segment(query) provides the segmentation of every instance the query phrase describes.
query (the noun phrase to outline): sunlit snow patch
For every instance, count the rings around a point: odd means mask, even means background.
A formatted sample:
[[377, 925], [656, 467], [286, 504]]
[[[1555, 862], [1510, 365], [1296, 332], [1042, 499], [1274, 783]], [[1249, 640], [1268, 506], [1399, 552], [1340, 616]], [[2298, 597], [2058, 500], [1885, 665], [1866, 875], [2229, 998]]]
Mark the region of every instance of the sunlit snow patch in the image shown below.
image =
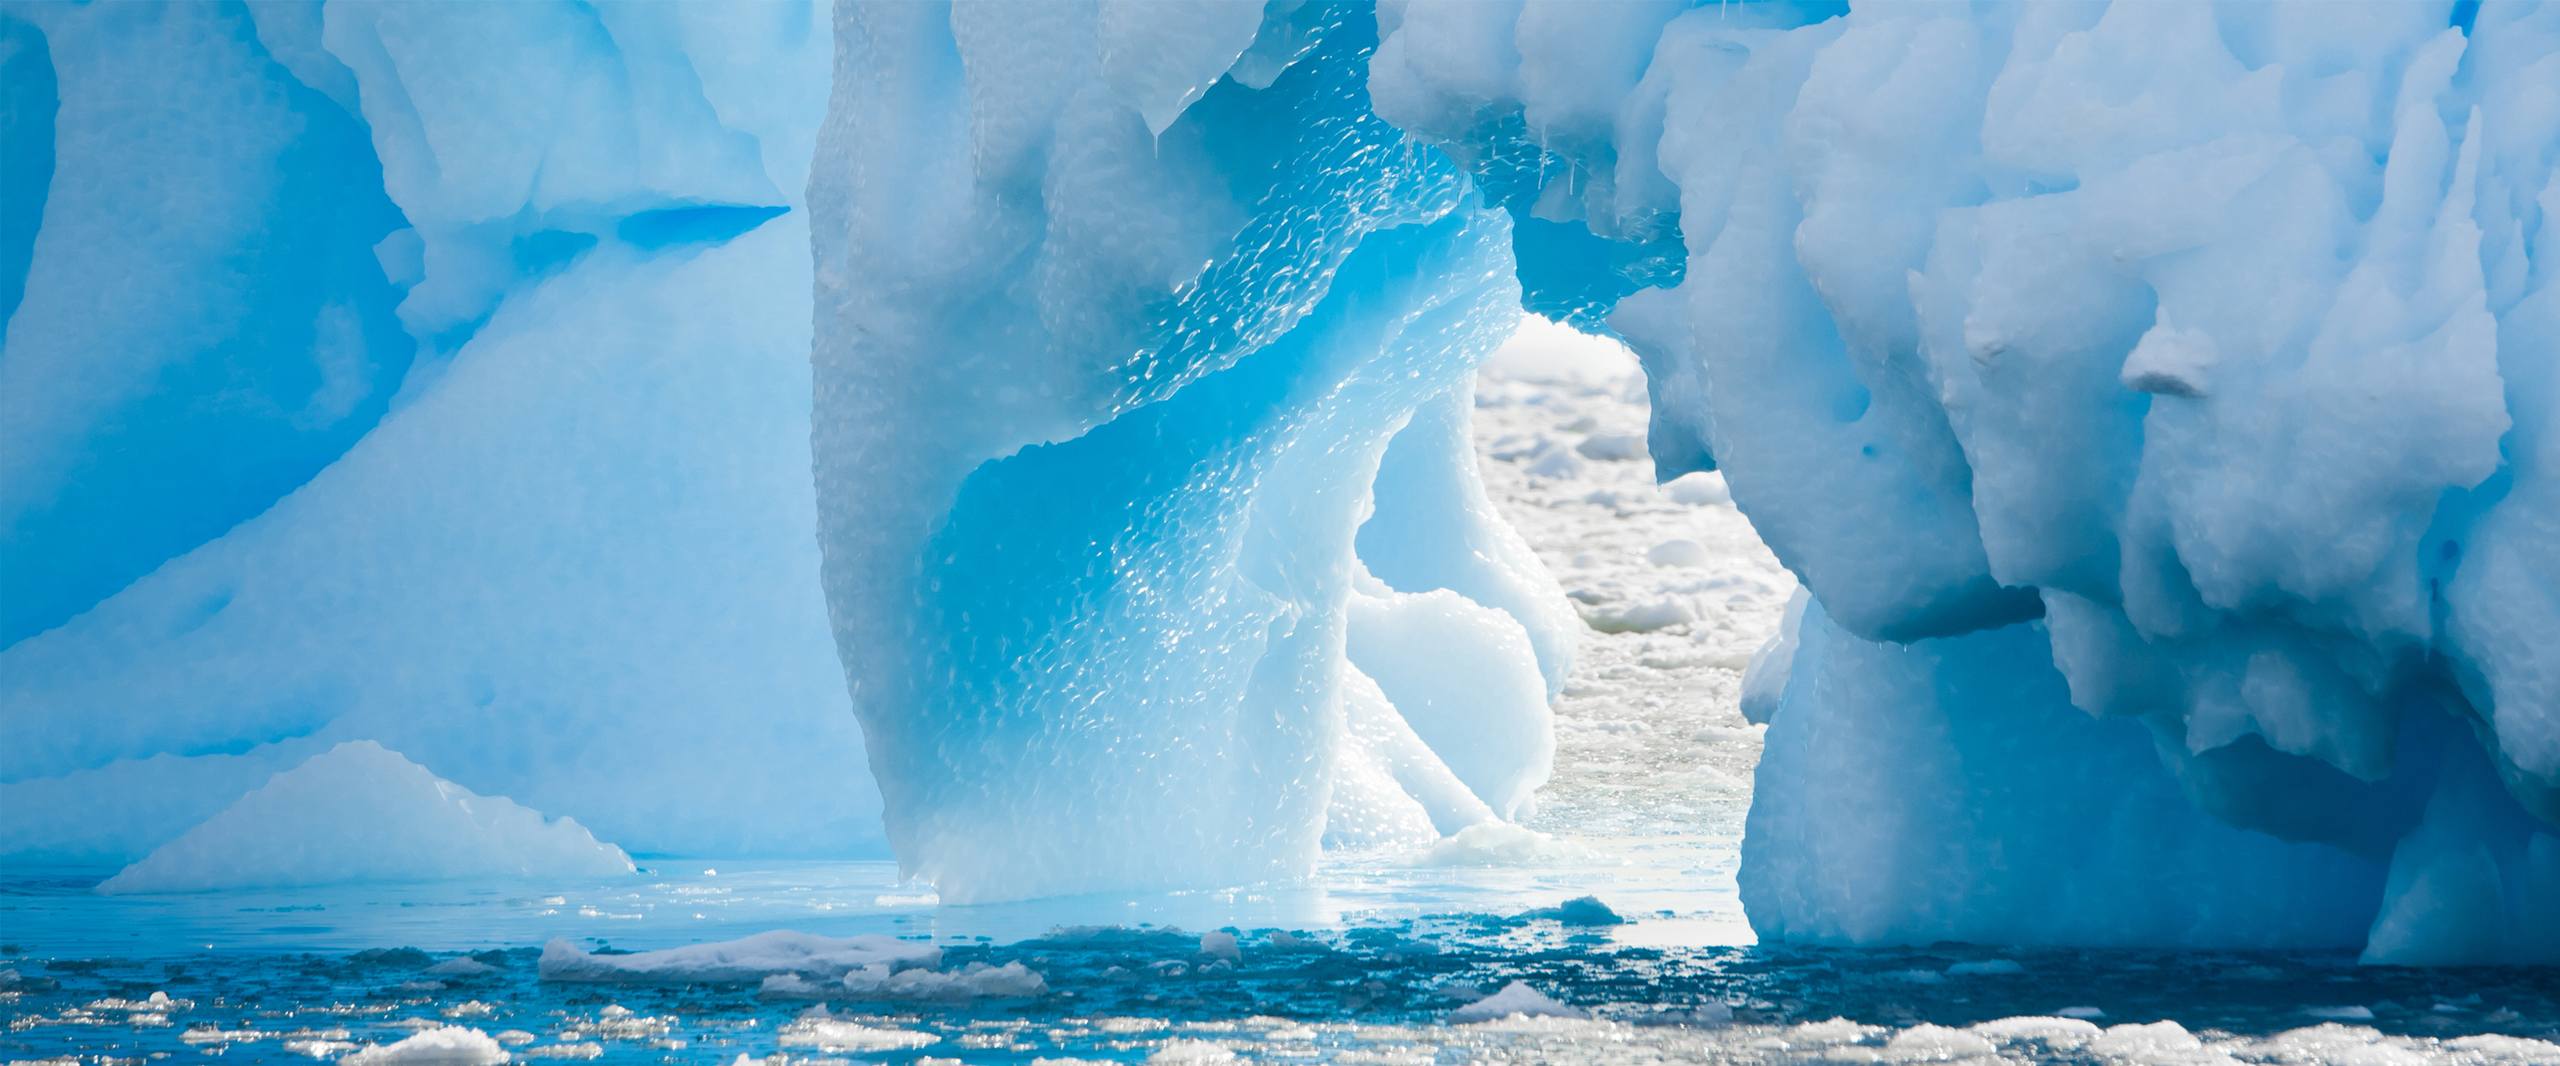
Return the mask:
[[411, 881], [474, 877], [591, 877], [630, 874], [634, 867], [622, 849], [599, 841], [571, 818], [551, 819], [502, 797], [484, 797], [438, 777], [402, 756], [371, 741], [346, 742], [283, 773], [98, 886], [106, 894], [310, 885], [354, 881]]

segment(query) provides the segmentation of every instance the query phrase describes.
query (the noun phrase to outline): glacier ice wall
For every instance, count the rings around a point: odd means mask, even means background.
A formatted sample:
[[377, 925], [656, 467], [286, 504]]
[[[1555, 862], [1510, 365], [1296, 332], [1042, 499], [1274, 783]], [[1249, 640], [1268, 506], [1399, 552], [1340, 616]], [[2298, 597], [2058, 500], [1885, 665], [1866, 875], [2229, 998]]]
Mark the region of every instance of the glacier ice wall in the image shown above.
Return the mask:
[[[1744, 861], [1746, 905], [1764, 933], [1797, 938], [2365, 942], [2381, 958], [2547, 959], [2560, 820], [2560, 713], [2550, 696], [2549, 372], [2560, 337], [2560, 10], [2533, 4], [1714, 5], [1414, 2], [1383, 7], [1372, 85], [1378, 111], [1502, 183], [1507, 208], [1634, 250], [1681, 245], [1677, 276], [1561, 240], [1517, 246], [1524, 280], [1561, 263], [1619, 262], [1629, 295], [1583, 312], [1621, 333], [1645, 360], [1654, 396], [1653, 449], [1665, 475], [1714, 463], [1760, 531], [1818, 601], [1776, 711]], [[2055, 885], [1998, 854], [2037, 854], [2043, 862], [2176, 869], [2189, 912], [2170, 916], [2140, 890], [2020, 911]], [[2199, 810], [2263, 837], [2222, 868], [2139, 833], [2210, 839], [2160, 798], [2168, 784]], [[2278, 889], [2314, 903], [2278, 922], [2224, 904]], [[1900, 837], [1867, 830], [1878, 811], [1950, 804]], [[2274, 838], [2322, 846], [2357, 863], [2287, 859]], [[2056, 840], [2054, 825], [2116, 826], [2124, 841]], [[1934, 872], [1951, 862], [1975, 888], [1956, 893]], [[1875, 776], [1844, 784], [1844, 760]]]
[[878, 845], [877, 810], [823, 614], [806, 448], [809, 260], [802, 192], [829, 78], [824, 5], [288, 3], [1, 4], [0, 315], [0, 811], [0, 857], [127, 860], [177, 835], [280, 772], [342, 741], [377, 740], [464, 787], [565, 816], [632, 850], [840, 854]]
[[[1470, 368], [1517, 319], [1508, 219], [1479, 207], [1457, 167], [1372, 115], [1364, 85], [1374, 22], [1363, 9], [1325, 5], [849, 4], [837, 6], [836, 88], [811, 181], [817, 286], [815, 452], [827, 599], [900, 859], [955, 902], [1138, 886], [1224, 884], [1306, 872], [1322, 839], [1379, 843], [1524, 811], [1552, 751], [1544, 696], [1563, 674], [1571, 631], [1551, 580], [1493, 515], [1460, 450]], [[1470, 677], [1413, 662], [1434, 654], [1485, 665]], [[1464, 562], [1426, 557], [1483, 546]]]

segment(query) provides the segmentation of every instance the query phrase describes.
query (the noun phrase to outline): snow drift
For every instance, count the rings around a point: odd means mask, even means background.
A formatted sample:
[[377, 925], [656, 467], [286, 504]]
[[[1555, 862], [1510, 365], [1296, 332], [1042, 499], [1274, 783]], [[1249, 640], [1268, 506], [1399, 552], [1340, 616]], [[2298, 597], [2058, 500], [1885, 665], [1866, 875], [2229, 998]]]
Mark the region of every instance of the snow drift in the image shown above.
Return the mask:
[[572, 819], [548, 819], [505, 798], [474, 795], [369, 740], [340, 745], [276, 776], [210, 818], [107, 880], [99, 891], [114, 893], [193, 891], [245, 887], [285, 887], [359, 881], [416, 881], [467, 878], [590, 878], [632, 874], [634, 866], [620, 848], [598, 841]]

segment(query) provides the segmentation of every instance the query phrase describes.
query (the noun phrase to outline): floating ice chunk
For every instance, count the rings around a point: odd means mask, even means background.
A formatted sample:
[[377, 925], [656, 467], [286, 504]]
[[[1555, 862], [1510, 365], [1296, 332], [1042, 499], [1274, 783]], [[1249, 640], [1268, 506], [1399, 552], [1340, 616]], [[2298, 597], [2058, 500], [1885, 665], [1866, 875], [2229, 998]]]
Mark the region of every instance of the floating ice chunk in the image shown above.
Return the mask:
[[1586, 458], [1602, 461], [1630, 461], [1646, 458], [1644, 439], [1641, 435], [1629, 433], [1597, 433], [1586, 437], [1575, 446], [1575, 452]]
[[2145, 1024], [2123, 1024], [2109, 1027], [2087, 1045], [2089, 1052], [2095, 1055], [2140, 1061], [2202, 1049], [2202, 1040], [2172, 1019]]
[[869, 1052], [907, 1050], [929, 1046], [940, 1041], [939, 1035], [907, 1030], [881, 1028], [835, 1018], [822, 1005], [812, 1008], [781, 1028], [778, 1034], [778, 1043], [785, 1047], [805, 1047], [831, 1052]]
[[1241, 952], [1235, 935], [1229, 932], [1211, 931], [1201, 935], [1199, 942], [1199, 954], [1214, 959], [1222, 959], [1232, 962], [1241, 960]]
[[1585, 608], [1584, 617], [1591, 629], [1604, 633], [1640, 633], [1653, 632], [1697, 621], [1696, 607], [1682, 599], [1674, 597], [1660, 597], [1632, 603], [1607, 603]]
[[2495, 1064], [2539, 1064], [2560, 1061], [2560, 1044], [2543, 1040], [2494, 1034], [2479, 1034], [2445, 1040], [2444, 1047], [2455, 1052], [2479, 1056], [2482, 1062]]
[[2097, 1037], [2102, 1031], [2100, 1026], [2084, 1018], [2060, 1016], [2017, 1016], [1978, 1023], [1970, 1028], [1974, 1033], [2002, 1044], [2032, 1041], [2049, 1045], [2073, 1046]]
[[1888, 1061], [1948, 1061], [1995, 1055], [1998, 1047], [1990, 1040], [1973, 1032], [1923, 1023], [1896, 1034], [1885, 1046], [1881, 1056]]
[[[1035, 998], [1048, 993], [1046, 979], [1017, 960], [999, 966], [977, 961], [954, 970], [938, 970], [924, 967], [894, 968], [889, 963], [873, 963], [847, 973], [835, 987], [835, 993], [856, 998], [939, 1001]], [[797, 975], [781, 975], [767, 979], [764, 994], [771, 994], [775, 981], [798, 980]]]
[[394, 1043], [359, 1049], [338, 1061], [355, 1066], [488, 1066], [508, 1062], [511, 1056], [494, 1038], [476, 1029], [457, 1026], [439, 1026], [421, 1031]]
[[1684, 474], [1662, 485], [1662, 492], [1673, 501], [1687, 506], [1712, 506], [1729, 505], [1733, 499], [1722, 475], [1714, 472], [1694, 472]]
[[941, 960], [941, 950], [933, 945], [872, 934], [837, 939], [792, 931], [771, 931], [732, 941], [629, 954], [597, 954], [586, 951], [565, 938], [548, 941], [538, 962], [539, 979], [550, 982], [659, 984], [746, 983], [781, 974], [835, 980], [868, 966], [884, 965], [893, 972], [910, 967], [935, 967]]
[[98, 886], [107, 893], [161, 892], [360, 881], [428, 880], [467, 877], [600, 877], [632, 873], [633, 865], [619, 848], [599, 842], [572, 819], [550, 819], [501, 797], [482, 797], [444, 780], [372, 741], [350, 741], [281, 774]]
[[1557, 1001], [1523, 982], [1514, 980], [1493, 994], [1450, 1012], [1448, 1020], [1453, 1023], [1464, 1024], [1513, 1017], [1541, 1017], [1585, 1019], [1591, 1016], [1587, 1012]]
[[1861, 1024], [1839, 1016], [1825, 1020], [1800, 1023], [1785, 1030], [1780, 1034], [1788, 1047], [1825, 1047], [1856, 1043], [1883, 1031], [1881, 1027]]
[[1529, 920], [1552, 920], [1564, 925], [1592, 927], [1621, 925], [1627, 920], [1595, 896], [1581, 896], [1551, 907], [1535, 909], [1523, 913], [1518, 917]]
[[1196, 1039], [1179, 1039], [1168, 1042], [1151, 1053], [1144, 1061], [1147, 1066], [1210, 1066], [1240, 1061], [1240, 1057], [1234, 1050], [1213, 1042]]
[[1523, 468], [1530, 476], [1552, 480], [1567, 480], [1581, 476], [1587, 464], [1575, 451], [1551, 440], [1543, 442], [1536, 451], [1528, 456]]
[[1581, 855], [1583, 849], [1544, 833], [1509, 822], [1490, 821], [1467, 827], [1430, 847], [1419, 859], [1425, 866], [1545, 866]]
[[1685, 538], [1674, 538], [1657, 544], [1646, 551], [1645, 558], [1651, 564], [1658, 567], [1697, 567], [1709, 564], [1713, 557], [1709, 550], [1697, 541]]
[[466, 977], [486, 975], [497, 971], [497, 967], [468, 956], [460, 956], [445, 960], [428, 967], [423, 971], [427, 974], [441, 977], [462, 976]]

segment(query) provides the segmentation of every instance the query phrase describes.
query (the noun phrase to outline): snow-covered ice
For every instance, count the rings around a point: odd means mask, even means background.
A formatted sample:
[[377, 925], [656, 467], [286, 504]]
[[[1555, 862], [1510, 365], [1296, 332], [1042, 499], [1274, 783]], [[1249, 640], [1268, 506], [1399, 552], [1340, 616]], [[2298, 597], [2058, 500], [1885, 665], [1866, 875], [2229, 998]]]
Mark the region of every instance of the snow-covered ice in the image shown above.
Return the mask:
[[412, 881], [462, 878], [583, 879], [631, 874], [634, 865], [619, 847], [599, 841], [571, 818], [552, 819], [504, 798], [475, 795], [372, 741], [350, 741], [283, 772], [104, 882], [98, 890], [109, 893], [179, 892], [254, 887], [317, 885], [351, 881]]
[[[1651, 455], [1666, 478], [1712, 469], [1814, 600], [1761, 764], [1744, 880], [1753, 921], [1768, 937], [2331, 943], [2389, 959], [2510, 961], [2559, 958], [2540, 915], [2522, 913], [2560, 820], [2560, 720], [2550, 699], [2547, 444], [2560, 230], [2552, 225], [2560, 10], [2533, 4], [2378, 5], [2344, 21], [2314, 5], [2117, 4], [2045, 7], [1628, 4], [1599, 19], [1566, 4], [1416, 0], [1390, 15], [1369, 83], [1378, 114], [1453, 153], [1518, 221], [1513, 249], [1528, 295], [1624, 335], [1648, 366]], [[2058, 899], [2006, 855], [2039, 851], [2098, 869], [2183, 852], [2155, 884], [2089, 873]], [[1881, 803], [1923, 807], [1971, 795], [1904, 839], [1869, 833]], [[1921, 731], [1852, 772], [1838, 764], [1884, 728]], [[2138, 825], [2089, 855], [2068, 839], [2090, 825]], [[2247, 900], [2298, 891], [2303, 905], [2257, 924]], [[1631, 606], [1612, 613], [1630, 627], [1665, 615]], [[1859, 672], [1906, 676], [1889, 697]], [[1944, 883], [1978, 877], [1986, 891], [1951, 896]]]
[[497, 1040], [479, 1030], [460, 1026], [440, 1026], [427, 1029], [393, 1043], [357, 1049], [339, 1060], [351, 1066], [490, 1066], [510, 1061], [510, 1055]]
[[1589, 1014], [1583, 1010], [1561, 1003], [1523, 982], [1513, 981], [1494, 993], [1451, 1012], [1449, 1019], [1452, 1023], [1486, 1022], [1513, 1017], [1547, 1017], [1577, 1019], [1588, 1018]]

